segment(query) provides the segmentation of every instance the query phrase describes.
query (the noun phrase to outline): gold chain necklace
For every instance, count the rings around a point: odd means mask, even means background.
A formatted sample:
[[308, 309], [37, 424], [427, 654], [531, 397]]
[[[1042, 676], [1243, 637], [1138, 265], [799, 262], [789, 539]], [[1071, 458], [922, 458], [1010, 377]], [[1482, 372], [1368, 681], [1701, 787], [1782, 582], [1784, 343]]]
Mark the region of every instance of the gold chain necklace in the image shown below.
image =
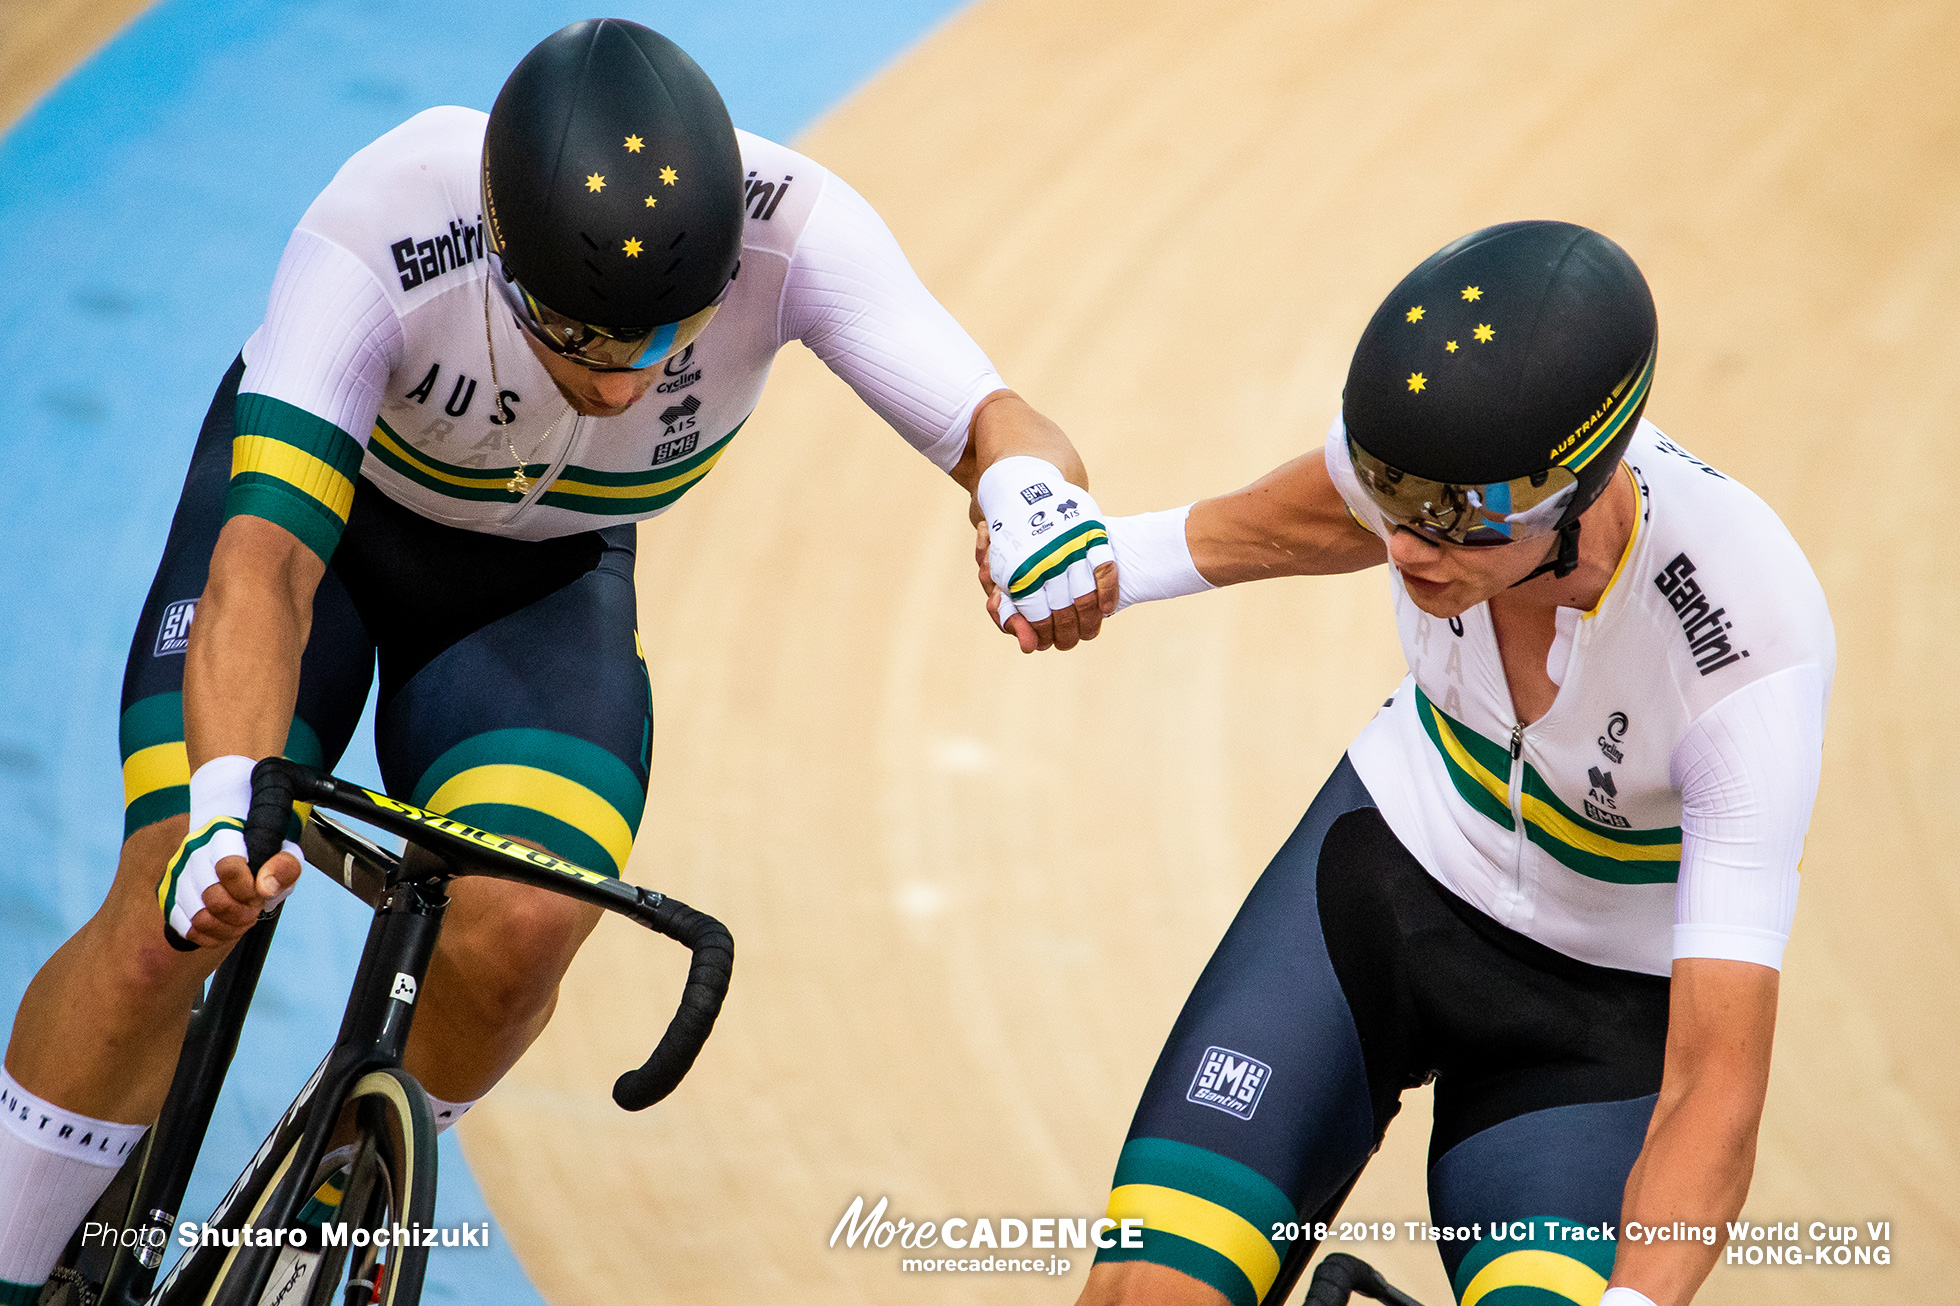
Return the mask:
[[[524, 473], [527, 463], [535, 461], [539, 453], [552, 436], [558, 424], [572, 410], [568, 402], [564, 409], [552, 422], [534, 447], [528, 460], [520, 455], [508, 430], [516, 420], [514, 414], [505, 425], [506, 445], [516, 465], [505, 487], [508, 492], [521, 496], [527, 494], [535, 482]], [[484, 279], [484, 317], [486, 341], [493, 386], [493, 408], [500, 408], [502, 391], [498, 377], [491, 331], [490, 304], [489, 299], [490, 285], [487, 274]]]

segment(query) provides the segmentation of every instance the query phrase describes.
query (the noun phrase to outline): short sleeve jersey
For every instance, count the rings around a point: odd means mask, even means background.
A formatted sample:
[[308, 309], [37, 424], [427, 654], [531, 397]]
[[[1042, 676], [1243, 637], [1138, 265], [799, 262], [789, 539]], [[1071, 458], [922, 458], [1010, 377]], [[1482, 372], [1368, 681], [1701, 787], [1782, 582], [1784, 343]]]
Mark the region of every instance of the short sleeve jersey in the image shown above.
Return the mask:
[[[248, 513], [282, 524], [322, 557], [330, 556], [352, 505], [354, 476], [364, 476], [404, 507], [446, 524], [507, 537], [539, 540], [660, 514], [711, 470], [756, 405], [776, 352], [792, 338], [807, 343], [923, 455], [949, 469], [962, 452], [973, 407], [1002, 382], [982, 351], [921, 285], [883, 222], [845, 183], [793, 149], [741, 132], [747, 218], [738, 274], [718, 314], [692, 345], [663, 363], [655, 389], [623, 415], [599, 418], [572, 413], [492, 286], [479, 204], [479, 164], [486, 114], [448, 106], [423, 112], [352, 156], [307, 211], [286, 247], [264, 322], [245, 346], [227, 516]], [[656, 203], [666, 182], [654, 164], [644, 179], [621, 174], [614, 183], [644, 185]]]
[[[1497, 921], [1568, 955], [1599, 965], [1665, 975], [1677, 953], [1677, 886], [1683, 862], [1683, 804], [1678, 747], [1696, 723], [1743, 691], [1780, 676], [1819, 732], [1835, 664], [1834, 636], [1822, 591], [1798, 546], [1770, 508], [1746, 488], [1691, 455], [1643, 420], [1634, 433], [1621, 474], [1633, 480], [1639, 504], [1634, 531], [1603, 595], [1591, 611], [1560, 610], [1554, 656], [1566, 654], [1553, 707], [1529, 726], [1517, 720], [1487, 604], [1445, 621], [1419, 611], [1391, 567], [1398, 634], [1411, 672], [1348, 752], [1391, 829], [1434, 877]], [[1338, 420], [1327, 442], [1327, 465], [1350, 510], [1367, 528], [1386, 534], [1380, 515], [1358, 485]]]

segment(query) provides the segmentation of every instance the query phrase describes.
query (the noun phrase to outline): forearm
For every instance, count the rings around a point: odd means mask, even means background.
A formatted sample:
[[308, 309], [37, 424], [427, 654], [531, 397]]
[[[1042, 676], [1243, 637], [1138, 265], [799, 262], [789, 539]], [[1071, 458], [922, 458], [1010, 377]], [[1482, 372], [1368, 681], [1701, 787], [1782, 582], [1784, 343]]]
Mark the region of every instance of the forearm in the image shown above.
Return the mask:
[[[1668, 1042], [1662, 1086], [1644, 1145], [1626, 1184], [1612, 1285], [1634, 1288], [1661, 1306], [1685, 1306], [1710, 1272], [1726, 1240], [1727, 1224], [1740, 1213], [1752, 1179], [1757, 1136], [1767, 1089], [1779, 977], [1775, 969], [1750, 963], [1706, 958], [1682, 958], [1675, 963], [1671, 988]], [[1629, 1231], [1673, 1229], [1675, 1223], [1716, 1231], [1712, 1241], [1643, 1239]]]
[[[1658, 1104], [1645, 1145], [1630, 1175], [1623, 1201], [1620, 1236], [1612, 1283], [1635, 1288], [1661, 1306], [1689, 1303], [1719, 1257], [1729, 1223], [1740, 1214], [1752, 1178], [1761, 1105], [1728, 1094], [1691, 1092], [1672, 1106]], [[1698, 1229], [1715, 1229], [1714, 1240], [1643, 1240], [1628, 1231], [1673, 1230], [1676, 1222]]]
[[1198, 571], [1211, 584], [1220, 586], [1280, 576], [1339, 574], [1363, 569], [1384, 562], [1387, 552], [1378, 537], [1355, 524], [1327, 473], [1318, 449], [1284, 465], [1242, 489], [1194, 504], [1186, 521], [1186, 539]]
[[227, 523], [213, 556], [210, 576], [193, 623], [184, 679], [185, 738], [192, 771], [211, 758], [235, 754], [256, 758], [281, 753], [285, 747], [296, 697], [301, 657], [309, 634], [312, 596], [325, 567], [282, 529], [255, 518], [240, 517]]

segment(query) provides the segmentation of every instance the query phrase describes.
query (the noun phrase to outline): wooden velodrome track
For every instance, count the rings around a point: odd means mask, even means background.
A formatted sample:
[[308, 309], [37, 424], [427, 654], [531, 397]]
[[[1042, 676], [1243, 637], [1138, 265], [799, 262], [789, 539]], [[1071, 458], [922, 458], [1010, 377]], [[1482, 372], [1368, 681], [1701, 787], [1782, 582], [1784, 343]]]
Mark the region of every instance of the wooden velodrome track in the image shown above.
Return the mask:
[[[1547, 215], [1593, 224], [1629, 247], [1657, 291], [1664, 339], [1650, 416], [1675, 438], [1760, 492], [1787, 520], [1829, 591], [1841, 649], [1824, 776], [1784, 985], [1776, 1066], [1749, 1215], [1893, 1225], [1890, 1269], [1717, 1269], [1700, 1302], [1948, 1300], [1960, 1262], [1959, 1055], [1951, 993], [1960, 910], [1954, 818], [1960, 707], [1941, 674], [1960, 622], [1944, 482], [1960, 388], [1960, 86], [1950, 73], [1960, 10], [1929, 0], [1852, 11], [1832, 4], [1447, 5], [1428, 0], [1191, 5], [982, 0], [824, 121], [800, 144], [860, 187], [1012, 383], [1073, 434], [1110, 512], [1165, 506], [1236, 486], [1322, 438], [1355, 337], [1381, 293], [1432, 247], [1489, 221]], [[1135, 1097], [1181, 999], [1242, 895], [1401, 668], [1380, 575], [1261, 586], [1128, 613], [1077, 654], [1021, 659], [980, 615], [961, 498], [805, 353], [787, 352], [757, 416], [708, 485], [642, 537], [642, 620], [659, 709], [655, 786], [631, 872], [728, 919], [742, 942], [737, 984], [713, 1045], [678, 1098], [641, 1118], [612, 1108], [604, 1086], [641, 1054], [679, 973], [628, 928], [603, 928], [579, 959], [550, 1032], [462, 1129], [470, 1160], [534, 1281], [551, 1302], [1069, 1302], [1086, 1258], [1059, 1284], [1024, 1275], [901, 1274], [898, 1254], [825, 1248], [838, 1216], [856, 1194], [917, 1218], [1095, 1214]], [[1414, 1094], [1347, 1210], [1356, 1219], [1421, 1219], [1427, 1094]], [[7, 87], [46, 85], [89, 47], [74, 35], [28, 50], [42, 13], [89, 11], [95, 40], [116, 26], [108, 5], [7, 8]], [[1427, 1301], [1450, 1299], [1431, 1248], [1400, 1242], [1357, 1247]]]

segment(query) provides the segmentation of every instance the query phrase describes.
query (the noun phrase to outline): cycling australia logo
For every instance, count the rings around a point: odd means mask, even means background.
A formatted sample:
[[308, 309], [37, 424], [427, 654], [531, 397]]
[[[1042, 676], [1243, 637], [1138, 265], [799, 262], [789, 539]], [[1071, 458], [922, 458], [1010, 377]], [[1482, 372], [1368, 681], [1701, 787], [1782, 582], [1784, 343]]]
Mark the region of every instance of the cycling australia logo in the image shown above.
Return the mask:
[[673, 394], [684, 390], [701, 378], [702, 368], [693, 364], [693, 345], [689, 344], [679, 353], [668, 359], [663, 368], [665, 379], [656, 386], [656, 391], [661, 394]]
[[1228, 1049], [1212, 1046], [1207, 1048], [1197, 1073], [1187, 1093], [1187, 1101], [1227, 1112], [1242, 1120], [1251, 1120], [1271, 1074], [1271, 1067], [1264, 1063]]
[[1656, 587], [1665, 596], [1680, 622], [1699, 673], [1704, 676], [1750, 655], [1747, 650], [1733, 650], [1728, 635], [1734, 623], [1725, 620], [1725, 608], [1711, 608], [1711, 601], [1698, 582], [1692, 578], [1697, 566], [1683, 553], [1677, 555], [1654, 580]]
[[1629, 718], [1624, 712], [1614, 711], [1609, 718], [1604, 732], [1597, 740], [1597, 744], [1603, 756], [1615, 764], [1624, 763], [1624, 754], [1619, 745], [1623, 742], [1629, 726]]
[[159, 626], [154, 656], [160, 657], [184, 653], [188, 647], [190, 629], [198, 599], [185, 599], [173, 602], [165, 609]]

